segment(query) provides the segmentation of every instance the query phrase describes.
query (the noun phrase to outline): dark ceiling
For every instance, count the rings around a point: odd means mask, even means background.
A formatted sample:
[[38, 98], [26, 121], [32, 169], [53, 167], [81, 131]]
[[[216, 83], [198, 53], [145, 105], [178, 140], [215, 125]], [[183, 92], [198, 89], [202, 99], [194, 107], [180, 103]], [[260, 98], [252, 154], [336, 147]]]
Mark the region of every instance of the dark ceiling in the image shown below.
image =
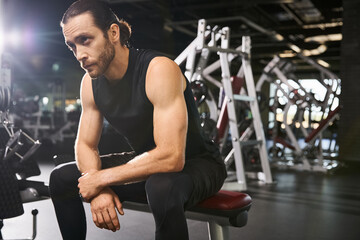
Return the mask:
[[[241, 38], [245, 35], [250, 36], [252, 41], [252, 56], [253, 64], [259, 64], [260, 68], [272, 58], [274, 54], [291, 54], [295, 52], [289, 48], [290, 43], [297, 46], [302, 50], [312, 50], [311, 57], [316, 60], [320, 59], [330, 64], [332, 71], [339, 72], [341, 34], [342, 22], [342, 1], [329, 0], [325, 1], [321, 0], [207, 0], [164, 1], [140, 0], [135, 1], [119, 0], [109, 0], [115, 11], [134, 26], [134, 32], [133, 45], [154, 48], [175, 57], [196, 37], [197, 29], [197, 23], [199, 19], [205, 19], [209, 25], [229, 26], [231, 30], [231, 47], [235, 48], [241, 45]], [[301, 60], [296, 60], [299, 69], [312, 71], [307, 64], [303, 64]], [[284, 39], [280, 41], [275, 38], [276, 34], [280, 34]], [[329, 37], [320, 40], [315, 38], [324, 35]]]
[[[291, 54], [295, 52], [288, 46], [295, 45], [303, 50], [312, 50], [312, 58], [316, 60], [320, 59], [330, 64], [330, 68], [334, 73], [339, 73], [340, 65], [340, 53], [342, 18], [342, 1], [326, 0], [211, 0], [107, 0], [118, 16], [126, 20], [132, 25], [133, 31], [131, 45], [137, 48], [151, 48], [159, 51], [174, 59], [196, 36], [198, 19], [206, 19], [211, 26], [217, 25], [220, 27], [229, 26], [231, 30], [230, 46], [235, 48], [241, 45], [241, 38], [245, 35], [250, 36], [252, 41], [252, 64], [255, 74], [259, 73], [275, 54]], [[66, 71], [77, 71], [79, 75], [83, 73], [73, 57], [64, 44], [59, 22], [63, 13], [73, 0], [54, 1], [42, 0], [2, 0], [4, 9], [5, 31], [10, 32], [14, 29], [20, 29], [24, 33], [30, 31], [34, 38], [19, 49], [8, 49], [17, 60], [14, 65], [19, 67], [14, 76], [25, 81], [29, 78], [40, 78], [52, 75], [51, 68], [54, 63], [60, 63]], [[297, 65], [297, 69], [307, 73], [315, 70], [296, 58], [292, 58]], [[280, 35], [284, 38], [280, 41], [275, 38]], [[313, 38], [323, 35], [322, 39]]]

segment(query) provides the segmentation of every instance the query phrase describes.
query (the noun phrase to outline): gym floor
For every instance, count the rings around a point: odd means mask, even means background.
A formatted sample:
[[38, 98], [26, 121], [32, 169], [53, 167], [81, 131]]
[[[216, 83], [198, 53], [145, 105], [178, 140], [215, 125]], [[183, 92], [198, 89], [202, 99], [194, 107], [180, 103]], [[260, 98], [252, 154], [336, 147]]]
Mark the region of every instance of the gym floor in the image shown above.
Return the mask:
[[[230, 240], [240, 239], [253, 240], [265, 239], [270, 240], [274, 239], [299, 240], [314, 239], [318, 240], [359, 239], [360, 235], [360, 175], [357, 170], [349, 168], [340, 170], [332, 174], [327, 174], [293, 171], [273, 170], [273, 174], [276, 184], [270, 185], [262, 185], [255, 182], [248, 182], [248, 192], [254, 201], [249, 214], [248, 224], [242, 228], [230, 228]], [[2, 232], [5, 239], [24, 238], [32, 235], [32, 221], [31, 210], [36, 207], [39, 211], [38, 217], [37, 240], [61, 239], [51, 201], [45, 200], [36, 202], [24, 204], [25, 214], [15, 218], [5, 220]], [[120, 217], [121, 229], [118, 233], [97, 229], [91, 220], [89, 205], [85, 204], [88, 216], [88, 240], [109, 239], [133, 240], [137, 239], [148, 240], [153, 239], [154, 224], [151, 214], [133, 211], [125, 209], [125, 216]], [[206, 223], [190, 220], [188, 222], [190, 239], [199, 240], [208, 239]], [[40, 163], [42, 174], [31, 179], [47, 182], [53, 165], [48, 163]]]

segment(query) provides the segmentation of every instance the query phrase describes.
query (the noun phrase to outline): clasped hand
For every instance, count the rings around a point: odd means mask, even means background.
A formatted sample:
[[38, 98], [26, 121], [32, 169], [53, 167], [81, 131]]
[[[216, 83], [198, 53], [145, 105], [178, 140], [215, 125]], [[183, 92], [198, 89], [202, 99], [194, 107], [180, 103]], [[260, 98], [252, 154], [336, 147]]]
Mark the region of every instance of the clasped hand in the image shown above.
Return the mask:
[[96, 196], [103, 188], [101, 185], [101, 179], [100, 175], [101, 175], [100, 171], [94, 170], [90, 170], [87, 172], [82, 174], [82, 176], [78, 179], [79, 185], [78, 183], [79, 193], [86, 202], [90, 202], [90, 200]]
[[122, 216], [124, 214], [121, 203], [118, 197], [109, 187], [105, 187], [101, 185], [101, 172], [94, 170], [90, 170], [87, 172], [82, 174], [82, 176], [78, 179], [79, 185], [78, 183], [79, 192], [82, 197], [86, 202], [90, 202], [93, 220], [96, 226], [100, 228], [104, 228], [113, 231], [120, 230], [120, 224], [116, 213], [116, 209]]

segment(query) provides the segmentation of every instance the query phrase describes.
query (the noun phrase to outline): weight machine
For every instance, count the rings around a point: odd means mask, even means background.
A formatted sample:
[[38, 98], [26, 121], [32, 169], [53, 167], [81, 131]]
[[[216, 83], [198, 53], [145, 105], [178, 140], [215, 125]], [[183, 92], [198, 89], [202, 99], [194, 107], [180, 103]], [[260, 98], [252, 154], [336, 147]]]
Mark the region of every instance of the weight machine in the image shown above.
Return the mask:
[[[326, 85], [325, 81], [320, 81], [327, 90], [323, 101], [317, 100], [311, 92], [309, 93], [301, 84], [293, 72], [294, 68], [293, 64], [290, 62], [275, 56], [266, 66], [256, 86], [256, 91], [259, 93], [264, 82], [268, 82], [274, 85], [276, 89], [275, 91], [272, 109], [274, 121], [272, 132], [273, 138], [273, 146], [270, 150], [270, 154], [274, 160], [282, 160], [278, 157], [284, 157], [284, 149], [287, 148], [293, 151], [293, 159], [286, 161], [285, 165], [292, 168], [304, 170], [323, 171], [333, 168], [334, 164], [324, 164], [322, 148], [322, 134], [326, 129], [339, 115], [340, 107], [334, 108], [334, 100], [339, 88], [338, 79], [328, 80], [330, 84]], [[283, 111], [283, 119], [282, 123], [285, 129], [286, 135], [290, 142], [279, 136], [278, 131], [279, 128], [276, 116], [278, 108], [277, 91], [281, 92], [286, 101]], [[292, 127], [290, 125], [288, 120], [289, 114], [289, 108], [296, 105], [297, 111], [293, 120], [293, 124], [297, 123], [299, 128], [305, 140], [305, 147], [301, 147]], [[311, 109], [313, 106], [320, 107], [322, 113], [321, 120], [317, 128], [311, 129]], [[313, 65], [317, 69], [321, 70], [322, 75], [330, 77], [336, 78], [336, 75], [325, 69], [307, 57], [301, 55], [307, 62]], [[306, 109], [309, 111], [309, 127], [310, 131], [303, 126], [303, 120]], [[298, 85], [295, 87], [289, 83], [288, 79], [291, 79]], [[282, 149], [277, 146], [280, 144], [285, 148]], [[317, 140], [317, 147], [314, 146]], [[309, 160], [313, 161], [310, 164]]]
[[[3, 219], [19, 216], [24, 213], [23, 207], [23, 203], [45, 199], [49, 197], [48, 188], [43, 182], [33, 181], [27, 180], [28, 177], [35, 176], [40, 174], [40, 170], [37, 164], [31, 157], [40, 146], [40, 142], [32, 138], [25, 132], [20, 129], [16, 129], [9, 116], [9, 109], [11, 105], [11, 71], [9, 59], [3, 57], [7, 55], [2, 55], [0, 71], [0, 142], [0, 219], [0, 239], [2, 239], [1, 230], [3, 226]], [[27, 239], [35, 239], [36, 235], [36, 216], [39, 211], [35, 209], [32, 211], [33, 219], [33, 232], [32, 237]]]
[[[261, 120], [255, 89], [252, 71], [250, 63], [250, 54], [251, 42], [249, 37], [244, 36], [242, 40], [242, 45], [236, 49], [229, 48], [230, 30], [227, 26], [220, 29], [216, 26], [212, 28], [206, 25], [206, 21], [203, 19], [198, 21], [198, 28], [197, 37], [193, 41], [174, 61], [179, 65], [186, 61], [185, 71], [185, 75], [189, 81], [197, 86], [201, 83], [204, 85], [204, 78], [208, 79], [209, 82], [221, 89], [218, 103], [217, 105], [213, 95], [206, 88], [202, 97], [195, 96], [198, 106], [203, 102], [207, 102], [210, 113], [210, 119], [217, 121], [217, 132], [224, 138], [218, 139], [220, 143], [231, 137], [232, 149], [224, 159], [226, 165], [229, 166], [233, 160], [235, 163], [235, 182], [231, 182], [231, 177], [224, 183], [224, 188], [234, 190], [247, 190], [246, 178], [245, 174], [253, 176], [266, 183], [273, 183], [269, 163], [265, 146], [265, 136]], [[261, 171], [257, 172], [245, 172], [242, 149], [247, 146], [253, 146], [258, 152], [261, 163]], [[248, 103], [252, 116], [252, 122], [242, 135], [239, 134], [238, 123], [239, 123], [236, 111], [235, 101], [242, 101]], [[241, 67], [236, 77], [231, 77], [230, 70], [231, 61], [237, 57], [241, 59]], [[221, 83], [209, 75], [214, 71], [220, 68], [222, 78]], [[219, 57], [217, 61], [208, 66], [209, 57], [212, 52], [217, 52]], [[201, 53], [197, 64], [195, 68], [196, 56], [197, 53]], [[251, 139], [252, 133], [255, 133], [255, 139]], [[223, 109], [218, 111], [218, 104]], [[219, 47], [217, 44], [220, 39]]]

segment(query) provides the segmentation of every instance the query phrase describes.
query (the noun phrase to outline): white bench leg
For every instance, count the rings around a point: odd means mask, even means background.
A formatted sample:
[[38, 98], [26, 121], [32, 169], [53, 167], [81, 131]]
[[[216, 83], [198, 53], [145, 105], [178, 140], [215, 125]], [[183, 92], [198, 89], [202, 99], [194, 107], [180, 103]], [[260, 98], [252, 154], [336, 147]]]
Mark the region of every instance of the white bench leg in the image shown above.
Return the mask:
[[228, 240], [229, 238], [229, 230], [228, 226], [222, 226], [218, 224], [215, 222], [209, 222], [207, 223], [208, 227], [209, 239], [212, 240]]

